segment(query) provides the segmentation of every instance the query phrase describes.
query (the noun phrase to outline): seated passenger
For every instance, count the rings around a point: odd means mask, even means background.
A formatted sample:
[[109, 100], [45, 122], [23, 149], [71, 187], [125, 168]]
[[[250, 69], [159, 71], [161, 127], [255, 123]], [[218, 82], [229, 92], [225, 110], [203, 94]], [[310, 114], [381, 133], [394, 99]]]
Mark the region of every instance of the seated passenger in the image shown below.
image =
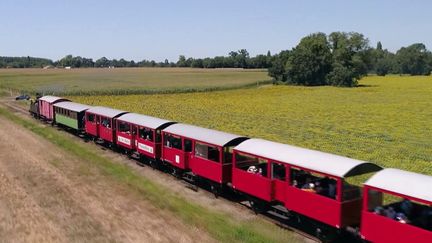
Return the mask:
[[405, 214], [403, 213], [397, 213], [395, 219], [399, 222], [405, 224], [409, 223], [409, 221]]
[[317, 194], [322, 194], [324, 190], [324, 189], [321, 184], [320, 181], [316, 181], [314, 185], [315, 191]]
[[333, 198], [337, 197], [336, 196], [336, 184], [334, 183], [329, 183], [328, 186], [328, 197]]
[[389, 207], [388, 209], [384, 210], [384, 216], [385, 216], [391, 219], [396, 219], [396, 212], [393, 207]]
[[256, 174], [258, 172], [258, 168], [257, 170], [256, 166], [252, 166], [254, 165], [250, 166], [249, 166], [247, 170], [248, 173], [251, 173]]
[[405, 215], [409, 217], [411, 215], [412, 209], [413, 206], [411, 201], [406, 199], [405, 199], [401, 202], [400, 207], [400, 208]]
[[380, 215], [384, 215], [384, 208], [380, 206], [378, 206], [374, 208], [374, 214]]
[[302, 190], [305, 191], [311, 192], [315, 193], [316, 192], [315, 188], [315, 184], [311, 182], [312, 183], [305, 183], [307, 184], [303, 185]]
[[262, 175], [263, 171], [262, 168], [259, 168], [257, 173], [255, 174]]

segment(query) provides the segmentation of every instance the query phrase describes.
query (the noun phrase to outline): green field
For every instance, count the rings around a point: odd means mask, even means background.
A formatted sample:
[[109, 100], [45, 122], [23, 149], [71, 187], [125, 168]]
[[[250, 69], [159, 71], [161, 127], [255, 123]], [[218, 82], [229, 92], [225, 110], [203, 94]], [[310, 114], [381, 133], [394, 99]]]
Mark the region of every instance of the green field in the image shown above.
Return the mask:
[[76, 101], [96, 105], [104, 105], [202, 126], [254, 137], [258, 137], [285, 143], [375, 162], [381, 165], [400, 168], [432, 175], [432, 77], [420, 77], [396, 76], [380, 77], [372, 76], [360, 80], [361, 87], [355, 88], [279, 86], [265, 86], [260, 88], [185, 94], [134, 95], [122, 96], [85, 96], [69, 97]]
[[39, 92], [44, 94], [67, 95], [116, 94], [132, 94], [167, 93], [224, 89], [253, 86], [264, 81], [269, 82], [270, 78], [267, 75], [267, 71], [263, 70], [219, 69], [166, 68], [120, 68], [114, 69], [92, 68], [86, 69], [73, 69], [69, 70], [61, 69], [0, 69], [0, 88], [7, 89], [11, 89], [18, 92], [27, 93], [32, 93]]

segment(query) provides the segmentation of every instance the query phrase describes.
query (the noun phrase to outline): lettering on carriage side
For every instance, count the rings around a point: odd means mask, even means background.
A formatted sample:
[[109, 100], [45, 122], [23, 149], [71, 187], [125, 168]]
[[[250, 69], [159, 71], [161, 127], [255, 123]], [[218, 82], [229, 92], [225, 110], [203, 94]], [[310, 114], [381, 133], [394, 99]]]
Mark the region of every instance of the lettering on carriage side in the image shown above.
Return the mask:
[[175, 155], [175, 162], [179, 164], [180, 163], [180, 159], [179, 155]]
[[138, 148], [149, 153], [153, 154], [153, 147], [140, 143], [138, 143]]
[[131, 145], [131, 140], [130, 139], [119, 136], [118, 137], [118, 141], [125, 144], [130, 145]]

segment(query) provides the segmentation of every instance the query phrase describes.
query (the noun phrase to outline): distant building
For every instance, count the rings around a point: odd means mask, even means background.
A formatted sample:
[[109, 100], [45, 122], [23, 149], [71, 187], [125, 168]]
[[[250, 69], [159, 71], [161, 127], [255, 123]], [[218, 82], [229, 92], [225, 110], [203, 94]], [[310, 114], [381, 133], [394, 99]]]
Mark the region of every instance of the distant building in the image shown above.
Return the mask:
[[71, 66], [67, 66], [64, 68], [70, 70], [71, 68]]

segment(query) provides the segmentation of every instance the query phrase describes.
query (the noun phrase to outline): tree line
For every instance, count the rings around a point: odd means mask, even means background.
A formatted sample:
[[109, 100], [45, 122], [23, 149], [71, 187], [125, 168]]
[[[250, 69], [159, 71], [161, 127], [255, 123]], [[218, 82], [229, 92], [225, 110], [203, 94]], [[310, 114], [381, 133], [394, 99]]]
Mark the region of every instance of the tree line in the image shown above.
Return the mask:
[[368, 39], [361, 34], [356, 32], [334, 32], [328, 35], [321, 33], [315, 33], [302, 38], [299, 44], [290, 50], [281, 51], [273, 57], [269, 70], [269, 74], [277, 82], [311, 86], [315, 85], [356, 86], [360, 78], [371, 73], [383, 76], [389, 74], [426, 75], [430, 75], [432, 70], [432, 54], [423, 43], [416, 43], [406, 47], [402, 47], [395, 54], [383, 48], [381, 42], [378, 42], [376, 48], [371, 47]]
[[311, 86], [316, 85], [356, 86], [359, 79], [365, 75], [372, 73], [379, 75], [394, 74], [423, 75], [430, 75], [432, 68], [432, 54], [423, 43], [417, 43], [401, 48], [394, 53], [384, 48], [379, 41], [375, 47], [371, 47], [369, 41], [363, 34], [355, 32], [334, 32], [328, 35], [324, 33], [313, 33], [301, 39], [298, 45], [290, 50], [285, 50], [273, 55], [269, 51], [265, 54], [261, 54], [251, 57], [246, 49], [229, 52], [227, 56], [221, 56], [201, 58], [193, 58], [180, 55], [176, 62], [170, 62], [167, 58], [162, 62], [157, 62], [153, 60], [144, 60], [136, 62], [133, 60], [100, 58], [95, 61], [91, 58], [68, 55], [56, 61], [44, 58], [26, 57], [0, 57], [0, 68], [38, 68], [47, 66], [60, 67], [86, 68], [93, 67], [99, 68], [110, 67], [180, 67], [203, 68], [254, 68], [267, 69], [270, 76], [278, 83], [282, 83]]

